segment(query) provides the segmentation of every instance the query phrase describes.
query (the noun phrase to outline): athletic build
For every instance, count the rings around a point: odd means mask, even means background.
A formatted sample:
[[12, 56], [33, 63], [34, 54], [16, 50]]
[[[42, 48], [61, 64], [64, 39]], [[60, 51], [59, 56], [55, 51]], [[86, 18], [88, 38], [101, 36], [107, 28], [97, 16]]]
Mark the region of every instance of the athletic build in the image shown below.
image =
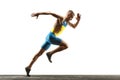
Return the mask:
[[46, 38], [46, 40], [42, 46], [40, 50], [33, 58], [30, 64], [25, 68], [27, 75], [27, 76], [31, 76], [29, 74], [31, 70], [31, 68], [34, 63], [38, 58], [40, 56], [49, 48], [51, 44], [58, 45], [59, 45], [57, 48], [51, 51], [46, 53], [48, 59], [52, 64], [51, 58], [54, 53], [61, 51], [68, 48], [67, 44], [61, 39], [57, 37], [58, 35], [62, 33], [62, 32], [66, 27], [68, 25], [72, 27], [72, 28], [76, 28], [76, 27], [78, 24], [80, 20], [80, 16], [81, 17], [79, 13], [77, 15], [76, 20], [77, 20], [75, 24], [74, 22], [74, 24], [69, 21], [72, 20], [75, 14], [74, 13], [72, 10], [70, 10], [66, 13], [68, 14], [64, 17], [61, 16], [54, 13], [48, 12], [42, 12], [34, 13], [33, 12], [32, 17], [36, 17], [37, 20], [38, 18], [38, 16], [41, 15], [51, 15], [56, 18], [57, 18], [56, 22], [53, 29], [50, 31]]

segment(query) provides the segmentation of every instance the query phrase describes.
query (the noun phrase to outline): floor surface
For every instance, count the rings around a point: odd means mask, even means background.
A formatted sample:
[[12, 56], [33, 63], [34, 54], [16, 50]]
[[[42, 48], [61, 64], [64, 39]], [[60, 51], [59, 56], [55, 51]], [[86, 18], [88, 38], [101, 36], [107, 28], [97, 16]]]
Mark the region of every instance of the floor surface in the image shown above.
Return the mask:
[[120, 75], [32, 75], [31, 77], [27, 77], [24, 75], [0, 75], [0, 80], [120, 80]]

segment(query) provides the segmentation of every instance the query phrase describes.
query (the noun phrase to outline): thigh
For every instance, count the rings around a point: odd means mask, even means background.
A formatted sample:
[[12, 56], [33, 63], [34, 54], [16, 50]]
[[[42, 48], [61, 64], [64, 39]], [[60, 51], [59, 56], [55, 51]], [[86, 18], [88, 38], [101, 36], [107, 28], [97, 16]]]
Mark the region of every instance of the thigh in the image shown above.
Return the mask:
[[52, 44], [57, 45], [61, 45], [59, 44], [63, 41], [59, 38], [57, 37], [52, 33], [49, 33], [48, 37], [47, 35], [47, 41], [51, 43]]
[[50, 46], [51, 44], [49, 42], [45, 41], [41, 48], [45, 50], [47, 50]]
[[50, 39], [51, 44], [58, 45], [60, 45], [62, 41], [61, 39], [55, 36], [52, 36]]

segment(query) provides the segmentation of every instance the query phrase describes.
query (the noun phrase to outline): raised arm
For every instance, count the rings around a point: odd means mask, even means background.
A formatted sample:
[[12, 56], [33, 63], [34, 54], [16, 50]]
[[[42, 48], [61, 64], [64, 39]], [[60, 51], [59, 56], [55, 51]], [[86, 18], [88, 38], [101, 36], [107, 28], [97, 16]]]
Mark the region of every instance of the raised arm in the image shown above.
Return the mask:
[[58, 18], [63, 19], [63, 17], [54, 13], [48, 12], [40, 12], [36, 13], [32, 13], [32, 15], [30, 16], [38, 18], [39, 15], [52, 15], [54, 17]]
[[80, 20], [81, 16], [78, 12], [76, 19], [77, 20], [76, 23], [72, 24], [74, 23], [68, 22], [68, 23], [71, 27], [76, 28]]

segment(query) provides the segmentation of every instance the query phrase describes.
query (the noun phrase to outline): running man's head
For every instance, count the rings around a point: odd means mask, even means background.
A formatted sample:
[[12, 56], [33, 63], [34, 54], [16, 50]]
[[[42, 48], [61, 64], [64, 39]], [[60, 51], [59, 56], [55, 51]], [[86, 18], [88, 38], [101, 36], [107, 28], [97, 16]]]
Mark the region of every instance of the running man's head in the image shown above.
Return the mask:
[[67, 13], [66, 19], [71, 20], [72, 20], [75, 14], [74, 13], [72, 10], [69, 10]]

